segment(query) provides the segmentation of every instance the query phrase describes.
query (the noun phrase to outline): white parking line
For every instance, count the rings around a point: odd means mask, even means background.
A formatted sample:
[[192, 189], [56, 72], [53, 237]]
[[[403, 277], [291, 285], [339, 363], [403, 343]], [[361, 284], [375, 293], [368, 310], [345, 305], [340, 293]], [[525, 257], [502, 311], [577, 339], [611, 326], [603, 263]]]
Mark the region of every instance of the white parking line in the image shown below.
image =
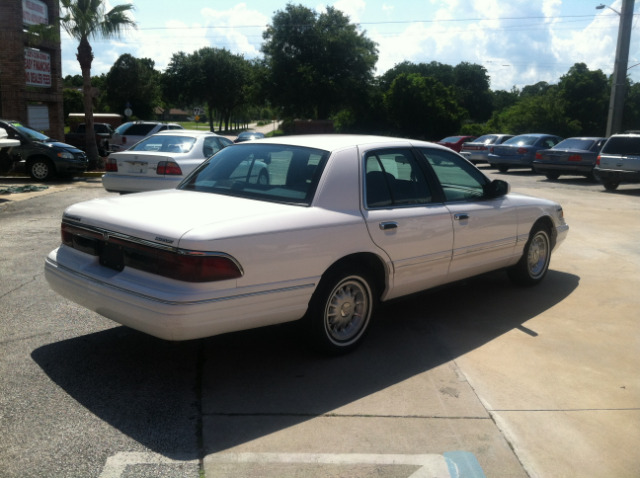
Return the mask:
[[141, 452], [120, 452], [108, 458], [101, 474], [98, 478], [121, 478], [127, 467], [137, 465], [180, 465], [191, 464], [197, 467], [199, 464], [199, 460], [187, 460], [171, 459], [155, 453]]
[[[204, 459], [205, 474], [208, 467], [212, 467], [220, 464], [296, 464], [359, 465], [411, 465], [420, 467], [406, 478], [459, 478], [463, 477], [476, 478], [485, 478], [473, 454], [468, 452], [458, 451], [441, 454], [417, 454], [413, 455], [397, 454], [325, 454], [303, 453], [220, 453], [209, 455]], [[171, 459], [155, 453], [135, 452], [120, 452], [108, 458], [99, 478], [121, 478], [128, 466], [143, 465], [191, 465], [195, 467], [199, 465], [198, 460], [190, 459]]]

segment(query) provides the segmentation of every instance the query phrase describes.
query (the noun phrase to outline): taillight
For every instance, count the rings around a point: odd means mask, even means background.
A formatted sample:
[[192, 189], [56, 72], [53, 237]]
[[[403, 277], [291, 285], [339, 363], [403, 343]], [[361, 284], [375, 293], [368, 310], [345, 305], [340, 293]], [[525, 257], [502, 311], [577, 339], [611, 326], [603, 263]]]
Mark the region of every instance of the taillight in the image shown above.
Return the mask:
[[578, 162], [582, 160], [582, 159], [581, 155], [577, 154], [576, 154], [569, 156], [568, 161]]
[[535, 159], [540, 160], [544, 159], [543, 158], [542, 154], [538, 152], [536, 152], [535, 157]]
[[105, 164], [105, 170], [108, 172], [117, 172], [118, 170], [117, 163], [116, 159], [111, 158], [107, 158], [107, 160]]
[[[62, 223], [61, 228], [62, 243], [69, 247], [91, 255], [101, 257], [105, 254], [109, 255], [109, 263], [121, 264], [120, 270], [127, 267], [186, 282], [209, 282], [239, 278], [244, 274], [238, 263], [231, 257], [222, 253], [193, 251], [143, 244], [121, 237], [115, 237], [109, 234]], [[122, 256], [114, 259], [115, 250]]]
[[528, 149], [526, 148], [521, 147], [516, 150], [517, 154], [524, 155], [528, 153]]
[[169, 161], [162, 161], [158, 163], [156, 171], [158, 175], [183, 175], [180, 167], [177, 163]]
[[126, 144], [127, 143], [127, 139], [126, 136], [123, 136], [122, 139], [122, 144]]
[[601, 157], [599, 154], [596, 159], [596, 165], [599, 166], [601, 162]]

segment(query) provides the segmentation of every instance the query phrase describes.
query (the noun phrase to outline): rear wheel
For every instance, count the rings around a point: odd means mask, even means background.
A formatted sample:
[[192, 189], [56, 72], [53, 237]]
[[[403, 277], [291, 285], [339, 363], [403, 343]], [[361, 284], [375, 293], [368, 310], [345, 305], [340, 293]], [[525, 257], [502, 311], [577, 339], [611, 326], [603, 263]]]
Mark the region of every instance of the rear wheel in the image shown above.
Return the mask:
[[310, 302], [309, 309], [305, 318], [312, 342], [320, 351], [333, 355], [343, 354], [349, 352], [358, 346], [368, 329], [376, 300], [374, 283], [368, 274], [363, 271], [348, 271], [343, 269], [329, 273], [322, 279]]
[[508, 172], [509, 168], [508, 166], [502, 165], [498, 165], [497, 167], [499, 172], [506, 173], [504, 172]]
[[55, 175], [55, 171], [53, 165], [49, 159], [45, 158], [37, 158], [28, 162], [28, 172], [31, 177], [36, 180], [43, 181], [49, 180]]
[[550, 261], [551, 251], [551, 247], [550, 232], [546, 226], [539, 224], [532, 229], [529, 239], [525, 246], [523, 254], [519, 262], [508, 270], [508, 274], [510, 278], [515, 284], [527, 286], [535, 285], [541, 282], [547, 273]]
[[615, 191], [618, 187], [620, 183], [618, 181], [610, 180], [606, 180], [602, 182], [604, 186], [607, 191]]

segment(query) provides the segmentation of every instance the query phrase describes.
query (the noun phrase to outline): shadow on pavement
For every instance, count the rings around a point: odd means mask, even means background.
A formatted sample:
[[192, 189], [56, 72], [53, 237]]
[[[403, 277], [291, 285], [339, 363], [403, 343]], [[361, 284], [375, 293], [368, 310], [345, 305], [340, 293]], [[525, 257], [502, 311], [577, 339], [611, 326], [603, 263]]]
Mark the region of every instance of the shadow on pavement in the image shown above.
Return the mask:
[[33, 359], [55, 383], [96, 416], [155, 452], [177, 459], [196, 458], [184, 455], [198, 449], [203, 417], [269, 417], [269, 420], [244, 420], [242, 428], [224, 427], [209, 436], [207, 454], [230, 448], [338, 409], [443, 364], [514, 329], [519, 329], [535, 340], [535, 332], [523, 326], [525, 322], [562, 301], [578, 287], [579, 277], [551, 270], [544, 282], [535, 288], [518, 288], [511, 285], [504, 273], [494, 273], [382, 305], [363, 345], [352, 354], [333, 358], [322, 357], [305, 348], [295, 323], [224, 335], [196, 341], [173, 343], [164, 341], [121, 327], [40, 347], [32, 353]]

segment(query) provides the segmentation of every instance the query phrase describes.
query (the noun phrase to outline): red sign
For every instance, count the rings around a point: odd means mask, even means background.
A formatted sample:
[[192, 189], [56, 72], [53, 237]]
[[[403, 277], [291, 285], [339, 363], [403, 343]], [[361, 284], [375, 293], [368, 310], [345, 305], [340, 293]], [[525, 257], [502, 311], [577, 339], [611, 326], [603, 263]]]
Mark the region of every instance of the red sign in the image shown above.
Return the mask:
[[51, 60], [49, 54], [35, 49], [25, 48], [25, 65], [26, 83], [28, 86], [51, 87]]
[[46, 4], [39, 0], [22, 0], [23, 12], [23, 23], [29, 25], [44, 24], [48, 24], [48, 8]]

